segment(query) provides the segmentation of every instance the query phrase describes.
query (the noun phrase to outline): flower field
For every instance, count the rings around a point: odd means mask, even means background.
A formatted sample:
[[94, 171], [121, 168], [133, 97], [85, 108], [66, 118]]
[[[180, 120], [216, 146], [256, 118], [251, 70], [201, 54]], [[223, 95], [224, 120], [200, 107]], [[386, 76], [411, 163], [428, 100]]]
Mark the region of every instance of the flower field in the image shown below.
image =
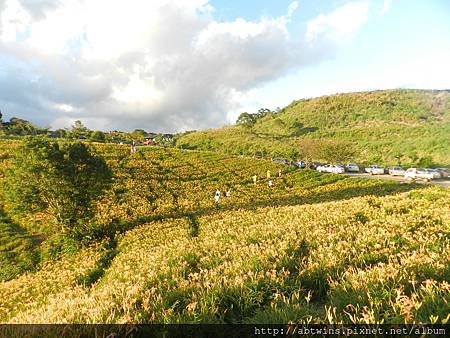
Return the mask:
[[[130, 155], [128, 147], [98, 144], [95, 149], [108, 161], [114, 172], [114, 184], [97, 203], [93, 222], [97, 229], [114, 230], [114, 236], [94, 242], [72, 253], [64, 253], [60, 258], [44, 262], [0, 282], [0, 323], [341, 323], [448, 323], [450, 316], [450, 256], [450, 191], [441, 188], [350, 178], [304, 170], [295, 171], [270, 162], [209, 153], [159, 148], [146, 148]], [[32, 214], [27, 220], [0, 219], [0, 251], [32, 250], [34, 236], [43, 235], [41, 246], [51, 239], [51, 231], [45, 229], [45, 216]], [[0, 145], [0, 168], [6, 168], [16, 145], [2, 141]], [[214, 204], [214, 193], [218, 189], [222, 192], [218, 209]], [[271, 189], [267, 183], [267, 170], [274, 181]], [[24, 231], [19, 234], [13, 232], [18, 226]], [[281, 177], [276, 176], [277, 169], [283, 169]], [[252, 180], [253, 174], [258, 176], [256, 186]], [[227, 198], [223, 193], [229, 188], [231, 193]]]

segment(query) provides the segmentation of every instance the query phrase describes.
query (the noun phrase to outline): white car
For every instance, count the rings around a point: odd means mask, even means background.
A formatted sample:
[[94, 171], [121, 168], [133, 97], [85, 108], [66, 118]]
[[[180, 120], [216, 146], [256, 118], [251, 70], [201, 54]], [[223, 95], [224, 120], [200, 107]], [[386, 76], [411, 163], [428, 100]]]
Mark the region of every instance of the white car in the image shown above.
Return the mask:
[[410, 169], [407, 169], [404, 175], [405, 178], [411, 181], [416, 180], [420, 180], [431, 181], [434, 177], [433, 173], [428, 172], [424, 169], [412, 168], [408, 168]]
[[394, 176], [404, 176], [405, 172], [405, 171], [402, 167], [396, 166], [395, 167], [389, 168], [389, 175]]
[[343, 167], [338, 165], [332, 165], [328, 164], [326, 165], [318, 166], [316, 169], [317, 171], [322, 172], [326, 172], [330, 173], [339, 174], [346, 172], [345, 171]]
[[348, 163], [345, 167], [345, 169], [349, 172], [359, 172], [359, 168], [356, 164], [352, 163]]
[[371, 165], [367, 167], [366, 166], [365, 171], [366, 173], [370, 173], [372, 175], [380, 175], [384, 174], [384, 168], [380, 167], [377, 165]]

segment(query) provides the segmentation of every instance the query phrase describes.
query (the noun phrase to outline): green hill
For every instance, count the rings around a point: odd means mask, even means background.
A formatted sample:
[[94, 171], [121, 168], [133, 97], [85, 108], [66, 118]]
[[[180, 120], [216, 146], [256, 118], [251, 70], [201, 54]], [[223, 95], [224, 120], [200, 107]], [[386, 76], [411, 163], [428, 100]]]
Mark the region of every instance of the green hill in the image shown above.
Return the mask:
[[[393, 90], [340, 94], [296, 101], [278, 112], [272, 112], [260, 118], [253, 124], [246, 124], [189, 133], [177, 138], [177, 146], [182, 148], [220, 151], [224, 153], [254, 155], [259, 153], [265, 156], [282, 156], [295, 159], [309, 155], [307, 145], [318, 142], [337, 142], [345, 147], [351, 145], [355, 154], [352, 159], [363, 163], [376, 162], [382, 164], [412, 164], [433, 162], [437, 165], [450, 165], [450, 91], [412, 90], [401, 89]], [[317, 154], [311, 159], [322, 160], [333, 160], [321, 154]]]

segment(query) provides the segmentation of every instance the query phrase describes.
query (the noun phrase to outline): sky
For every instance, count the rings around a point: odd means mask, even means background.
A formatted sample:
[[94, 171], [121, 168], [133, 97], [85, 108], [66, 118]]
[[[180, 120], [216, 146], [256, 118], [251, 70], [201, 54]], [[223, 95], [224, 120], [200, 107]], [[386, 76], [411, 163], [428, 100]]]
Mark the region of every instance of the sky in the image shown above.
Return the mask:
[[345, 92], [400, 88], [450, 89], [450, 0], [278, 0], [151, 0], [0, 0], [0, 110], [5, 121], [13, 116], [28, 120], [41, 127], [68, 128], [78, 119], [91, 129], [132, 131], [137, 128], [155, 132], [176, 132], [232, 125], [241, 112], [255, 113], [261, 108], [280, 109], [298, 99]]

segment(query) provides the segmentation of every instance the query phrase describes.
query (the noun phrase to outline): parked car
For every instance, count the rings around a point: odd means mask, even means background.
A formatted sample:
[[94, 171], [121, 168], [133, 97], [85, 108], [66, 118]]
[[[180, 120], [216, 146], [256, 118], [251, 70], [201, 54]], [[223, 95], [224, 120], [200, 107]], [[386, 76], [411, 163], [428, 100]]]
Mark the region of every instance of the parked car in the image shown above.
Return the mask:
[[389, 168], [389, 175], [394, 176], [404, 176], [405, 172], [405, 171], [402, 167], [396, 166]]
[[347, 165], [346, 163], [345, 169], [346, 171], [351, 172], [359, 172], [360, 169], [359, 168], [356, 164], [352, 163], [348, 163]]
[[428, 168], [424, 169], [424, 170], [433, 175], [433, 179], [438, 179], [442, 177], [440, 172], [436, 169], [429, 169]]
[[297, 168], [304, 169], [306, 166], [305, 162], [302, 160], [298, 161], [297, 161], [292, 164]]
[[380, 175], [384, 174], [384, 168], [381, 167], [377, 165], [371, 165], [367, 167], [366, 166], [365, 171], [366, 173], [370, 173], [372, 175]]
[[322, 163], [318, 162], [312, 162], [309, 164], [309, 168], [314, 170], [318, 168], [316, 167], [322, 166]]
[[446, 178], [450, 176], [450, 169], [444, 168], [437, 168], [437, 169], [440, 173], [441, 174], [441, 178]]
[[291, 165], [291, 161], [287, 159], [281, 158], [272, 158], [272, 161], [276, 163], [287, 165]]
[[404, 175], [405, 178], [411, 181], [416, 180], [420, 180], [431, 181], [434, 177], [433, 173], [428, 172], [424, 169], [412, 168], [408, 168], [410, 169], [407, 169]]
[[339, 174], [344, 173], [345, 171], [343, 167], [339, 165], [335, 165], [327, 164], [328, 165], [319, 166], [315, 169], [320, 172], [325, 172]]
[[319, 172], [327, 172], [327, 169], [328, 165], [320, 165], [316, 167], [315, 170], [317, 170]]

